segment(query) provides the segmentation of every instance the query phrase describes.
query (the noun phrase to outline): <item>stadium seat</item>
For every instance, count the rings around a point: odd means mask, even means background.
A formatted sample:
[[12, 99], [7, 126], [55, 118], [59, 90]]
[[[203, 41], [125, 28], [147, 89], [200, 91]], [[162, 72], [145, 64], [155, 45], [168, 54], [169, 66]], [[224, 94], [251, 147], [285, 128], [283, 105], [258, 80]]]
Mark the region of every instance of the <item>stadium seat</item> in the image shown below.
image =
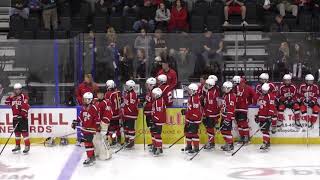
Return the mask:
[[122, 17], [115, 16], [111, 16], [110, 19], [110, 24], [116, 31], [117, 32], [122, 32], [123, 27], [122, 24], [123, 26], [122, 21]]
[[71, 29], [71, 18], [69, 17], [60, 17], [59, 29], [68, 31], [69, 30]]
[[107, 23], [107, 17], [95, 17], [94, 20], [93, 25], [94, 23], [94, 29], [99, 32], [102, 32], [106, 31]]
[[134, 32], [133, 27], [132, 29], [134, 22], [138, 19], [135, 17], [131, 16], [127, 16], [123, 18], [124, 27], [123, 28], [124, 32], [128, 33], [130, 32]]
[[191, 18], [191, 23], [190, 21], [191, 28], [191, 32], [196, 33], [198, 33], [203, 32], [204, 28], [204, 23], [205, 21], [203, 16], [198, 16], [192, 15]]
[[67, 32], [62, 30], [63, 31], [54, 31], [53, 34], [54, 39], [67, 39]]
[[212, 31], [213, 32], [217, 32], [215, 33], [221, 32], [222, 28], [221, 29], [221, 24], [223, 23], [220, 17], [218, 16], [208, 16], [207, 19], [207, 26], [208, 30]]

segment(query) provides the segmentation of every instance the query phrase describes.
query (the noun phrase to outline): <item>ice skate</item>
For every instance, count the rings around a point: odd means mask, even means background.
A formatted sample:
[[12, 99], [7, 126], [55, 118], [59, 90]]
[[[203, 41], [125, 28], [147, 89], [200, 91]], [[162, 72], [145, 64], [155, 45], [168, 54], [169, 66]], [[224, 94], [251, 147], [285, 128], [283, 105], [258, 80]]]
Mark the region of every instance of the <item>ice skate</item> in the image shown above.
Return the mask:
[[267, 152], [270, 148], [270, 143], [262, 143], [264, 144], [260, 147], [260, 151], [263, 152]]
[[30, 149], [30, 146], [25, 146], [25, 150], [24, 148], [23, 153], [25, 155], [29, 153]]
[[90, 157], [92, 158], [87, 158], [83, 163], [84, 166], [86, 167], [91, 166], [95, 164], [95, 160], [94, 157]]
[[215, 148], [215, 143], [211, 142], [209, 143], [207, 143], [204, 148], [204, 149], [209, 150], [211, 150]]
[[12, 152], [15, 154], [20, 153], [21, 149], [20, 145], [16, 145], [14, 149], [12, 149]]

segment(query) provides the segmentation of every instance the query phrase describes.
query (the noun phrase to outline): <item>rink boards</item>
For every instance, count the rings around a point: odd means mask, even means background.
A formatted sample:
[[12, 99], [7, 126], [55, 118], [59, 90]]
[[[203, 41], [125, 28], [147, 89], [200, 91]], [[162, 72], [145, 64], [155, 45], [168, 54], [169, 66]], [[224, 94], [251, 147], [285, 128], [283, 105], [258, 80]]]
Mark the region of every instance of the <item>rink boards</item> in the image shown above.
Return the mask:
[[[73, 107], [69, 108], [64, 107], [60, 108], [43, 107], [35, 107], [30, 109], [29, 115], [30, 137], [33, 144], [41, 144], [46, 137], [58, 137], [68, 135], [70, 143], [74, 143], [76, 137], [75, 132], [71, 127], [72, 121], [77, 118], [78, 109]], [[285, 119], [283, 128], [277, 128], [277, 133], [271, 135], [272, 143], [287, 144], [300, 144], [309, 143], [320, 144], [319, 118], [313, 128], [307, 128], [305, 119], [300, 120], [304, 128], [298, 128], [294, 125], [293, 112], [288, 109], [285, 112]], [[181, 113], [181, 108], [169, 108], [167, 111], [167, 122], [163, 129], [163, 133], [162, 137], [165, 144], [171, 144], [182, 136], [183, 136], [184, 122], [185, 121], [184, 117]], [[5, 142], [7, 138], [13, 130], [11, 109], [7, 108], [0, 108], [0, 144]], [[136, 143], [143, 144], [145, 138], [147, 143], [151, 142], [150, 132], [147, 129], [145, 121], [145, 117], [142, 116], [142, 110], [140, 109], [138, 118], [136, 124]], [[259, 127], [254, 121], [254, 117], [258, 110], [257, 108], [250, 108], [248, 112], [250, 127], [250, 133], [252, 134], [257, 131]], [[205, 132], [205, 128], [201, 124], [200, 131], [200, 138], [202, 143], [207, 142], [207, 136]], [[252, 143], [261, 143], [261, 134], [259, 131], [252, 140]], [[216, 136], [216, 143], [224, 143], [219, 132]], [[236, 122], [232, 125], [234, 129], [233, 134], [235, 138], [238, 136]], [[13, 138], [8, 142], [14, 143]], [[179, 143], [184, 143], [184, 138]]]

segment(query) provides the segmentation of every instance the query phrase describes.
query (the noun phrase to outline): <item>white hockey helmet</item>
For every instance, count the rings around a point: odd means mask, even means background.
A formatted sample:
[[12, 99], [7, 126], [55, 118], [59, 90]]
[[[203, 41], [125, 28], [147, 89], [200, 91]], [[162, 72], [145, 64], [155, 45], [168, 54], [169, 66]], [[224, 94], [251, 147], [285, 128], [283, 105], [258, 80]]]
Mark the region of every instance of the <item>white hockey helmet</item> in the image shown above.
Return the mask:
[[106, 86], [108, 90], [111, 89], [115, 88], [116, 86], [114, 81], [113, 80], [109, 80], [106, 82]]
[[234, 76], [232, 80], [234, 84], [240, 84], [241, 80], [241, 77], [236, 75], [237, 76]]
[[198, 85], [194, 83], [191, 83], [188, 87], [188, 91], [190, 95], [193, 95], [197, 93], [198, 89]]
[[311, 74], [307, 74], [305, 77], [305, 81], [314, 81], [314, 76]]
[[15, 89], [13, 90], [22, 89], [22, 85], [19, 83], [15, 83], [13, 88]]
[[217, 76], [213, 75], [209, 75], [208, 78], [209, 79], [213, 79], [216, 83], [218, 80]]
[[270, 87], [269, 83], [264, 83], [261, 88], [262, 88], [262, 92], [265, 94], [267, 94], [269, 92], [270, 88]]
[[86, 92], [83, 96], [83, 100], [84, 104], [90, 104], [92, 102], [93, 98], [93, 94], [90, 92]]
[[225, 93], [229, 93], [233, 87], [233, 86], [232, 82], [228, 81], [224, 82], [222, 86], [223, 90]]
[[133, 80], [130, 80], [126, 81], [126, 85], [125, 83], [126, 87], [126, 90], [129, 91], [133, 90], [134, 89], [136, 84], [135, 83]]
[[167, 76], [164, 74], [162, 74], [158, 76], [157, 79], [160, 85], [166, 83], [167, 81]]
[[293, 77], [289, 74], [286, 74], [283, 76], [283, 80], [291, 80], [292, 78]]
[[159, 88], [154, 88], [152, 91], [152, 93], [153, 97], [157, 99], [161, 97], [162, 95], [162, 90]]
[[214, 79], [208, 79], [205, 81], [205, 85], [207, 89], [212, 89], [210, 88], [214, 87], [215, 83]]
[[151, 77], [146, 80], [146, 84], [154, 86], [156, 85], [156, 79], [152, 77]]

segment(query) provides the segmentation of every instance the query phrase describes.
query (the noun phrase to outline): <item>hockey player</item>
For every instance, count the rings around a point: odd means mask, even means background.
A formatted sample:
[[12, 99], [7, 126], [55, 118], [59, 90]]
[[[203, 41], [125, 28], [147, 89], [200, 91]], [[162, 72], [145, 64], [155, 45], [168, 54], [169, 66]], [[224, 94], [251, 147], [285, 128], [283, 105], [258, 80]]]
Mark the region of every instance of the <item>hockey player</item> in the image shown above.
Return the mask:
[[[148, 78], [146, 82], [146, 86], [147, 92], [145, 98], [144, 111], [145, 117], [146, 115], [146, 120], [147, 126], [149, 129], [151, 128], [153, 124], [152, 117], [152, 103], [153, 105], [152, 91], [156, 86], [156, 79], [152, 77], [150, 78]], [[151, 145], [147, 145], [150, 147], [152, 147], [152, 143]], [[161, 93], [162, 95], [162, 90]]]
[[248, 110], [249, 105], [253, 103], [255, 98], [256, 98], [256, 94], [254, 90], [248, 85], [246, 83], [245, 79], [240, 77], [241, 76], [234, 76], [233, 81], [234, 85], [233, 92], [236, 96], [236, 102], [235, 117], [238, 127], [238, 129], [240, 137], [239, 143], [243, 144], [241, 143], [247, 144], [249, 141], [249, 135], [250, 137], [249, 131]]
[[204, 149], [213, 149], [215, 146], [215, 126], [218, 122], [220, 112], [219, 110], [218, 103], [218, 99], [220, 95], [220, 92], [216, 89], [214, 87], [216, 82], [212, 79], [207, 79], [205, 85], [206, 90], [207, 88], [207, 93], [205, 94], [204, 101], [204, 114], [203, 123], [206, 128], [206, 129], [208, 136], [208, 142], [205, 146]]
[[[270, 93], [273, 93], [276, 97], [278, 89], [277, 88], [273, 83], [269, 81], [269, 75], [267, 73], [263, 73], [259, 76], [259, 80], [260, 82], [256, 87], [256, 91], [257, 97], [258, 97], [263, 94], [262, 90], [262, 86], [264, 83], [268, 83], [270, 88]], [[277, 121], [277, 112], [276, 110], [272, 117], [272, 127], [271, 131], [274, 135], [276, 133]]]
[[292, 109], [292, 110], [294, 113], [294, 117], [296, 126], [301, 127], [300, 120], [300, 107], [297, 101], [297, 89], [296, 87], [291, 81], [292, 78], [290, 74], [285, 74], [283, 77], [283, 81], [279, 88], [278, 95], [278, 104], [279, 102], [278, 109], [278, 117], [277, 126], [279, 127], [283, 126], [284, 116], [284, 112], [286, 108]]
[[[104, 93], [102, 92], [98, 92], [97, 95], [97, 105], [99, 109], [99, 111], [100, 121], [101, 121], [106, 124], [110, 124], [110, 122], [112, 118], [112, 113], [111, 104], [109, 100], [108, 99], [104, 99]], [[97, 124], [100, 125], [99, 121]]]
[[83, 95], [83, 105], [79, 116], [77, 120], [74, 120], [72, 124], [72, 128], [75, 129], [77, 124], [81, 123], [81, 131], [83, 135], [83, 139], [87, 155], [87, 158], [83, 163], [84, 166], [92, 166], [95, 162], [95, 156], [93, 140], [94, 136], [95, 135], [97, 131], [99, 126], [97, 125], [100, 120], [98, 107], [94, 104], [93, 103], [93, 94], [90, 92], [88, 92]]
[[170, 87], [167, 83], [167, 76], [163, 74], [162, 74], [157, 77], [157, 80], [158, 86], [162, 91], [163, 97], [165, 100], [166, 106], [169, 107], [173, 105], [172, 96], [172, 91]]
[[130, 149], [134, 147], [135, 133], [135, 121], [137, 120], [138, 114], [138, 102], [137, 95], [134, 90], [136, 83], [132, 80], [128, 80], [125, 85], [125, 90], [123, 98], [122, 110], [125, 135], [126, 149]]
[[263, 137], [263, 144], [260, 148], [261, 150], [265, 150], [269, 149], [270, 145], [270, 127], [272, 122], [272, 118], [275, 113], [276, 109], [275, 102], [275, 97], [274, 93], [270, 92], [270, 87], [268, 83], [266, 83], [262, 85], [261, 90], [262, 88], [262, 93], [259, 97], [258, 99], [258, 103], [259, 107], [258, 114], [255, 119], [256, 123], [258, 123], [260, 127]]
[[[317, 101], [319, 97], [319, 87], [315, 84], [314, 83], [314, 76], [311, 74], [307, 74], [305, 77], [305, 83], [301, 84], [299, 88], [298, 93], [300, 104], [300, 109], [302, 117], [308, 121], [308, 127], [311, 128], [312, 128], [314, 124], [317, 120], [320, 108], [319, 109], [319, 105]], [[312, 114], [310, 118], [308, 118], [307, 111], [308, 107], [312, 109]]]
[[154, 100], [152, 104], [152, 119], [153, 123], [151, 129], [153, 145], [153, 154], [154, 156], [158, 156], [163, 153], [162, 146], [162, 136], [161, 138], [162, 131], [162, 126], [165, 124], [166, 120], [166, 108], [164, 99], [162, 96], [162, 90], [159, 88], [154, 88], [152, 91], [152, 95]]
[[22, 86], [20, 83], [16, 83], [15, 85], [14, 83], [14, 91], [13, 95], [12, 95], [6, 99], [5, 104], [9, 106], [11, 106], [13, 117], [13, 124], [15, 136], [15, 141], [16, 145], [14, 149], [11, 152], [16, 153], [20, 152], [21, 148], [20, 146], [21, 136], [23, 137], [25, 145], [25, 149], [23, 150], [23, 154], [27, 154], [29, 152], [30, 148], [29, 132], [28, 119], [28, 112], [30, 107], [29, 104], [29, 98], [26, 94], [22, 93]]
[[[187, 109], [185, 112], [184, 108], [181, 113], [186, 116], [185, 117], [185, 125], [184, 130], [187, 144], [185, 148], [185, 151], [190, 154], [195, 153], [199, 151], [199, 136], [198, 134], [199, 126], [201, 122], [202, 114], [201, 109], [200, 98], [197, 92], [199, 87], [195, 84], [193, 83], [188, 86], [189, 99], [188, 97], [188, 100]], [[192, 145], [193, 143], [193, 147], [192, 149]]]
[[109, 80], [106, 82], [106, 86], [107, 90], [105, 94], [104, 98], [110, 102], [111, 109], [112, 113], [112, 117], [110, 121], [110, 124], [108, 130], [108, 136], [111, 137], [112, 137], [112, 141], [111, 145], [113, 146], [121, 142], [120, 122], [121, 98], [121, 93], [116, 87], [116, 85], [114, 81], [113, 80]]
[[221, 130], [221, 134], [222, 134], [226, 144], [220, 148], [223, 150], [228, 152], [233, 150], [234, 148], [233, 144], [232, 127], [232, 122], [235, 118], [236, 95], [232, 92], [233, 85], [232, 82], [228, 81], [223, 83], [222, 90], [224, 93], [223, 97], [221, 110], [222, 116]]

